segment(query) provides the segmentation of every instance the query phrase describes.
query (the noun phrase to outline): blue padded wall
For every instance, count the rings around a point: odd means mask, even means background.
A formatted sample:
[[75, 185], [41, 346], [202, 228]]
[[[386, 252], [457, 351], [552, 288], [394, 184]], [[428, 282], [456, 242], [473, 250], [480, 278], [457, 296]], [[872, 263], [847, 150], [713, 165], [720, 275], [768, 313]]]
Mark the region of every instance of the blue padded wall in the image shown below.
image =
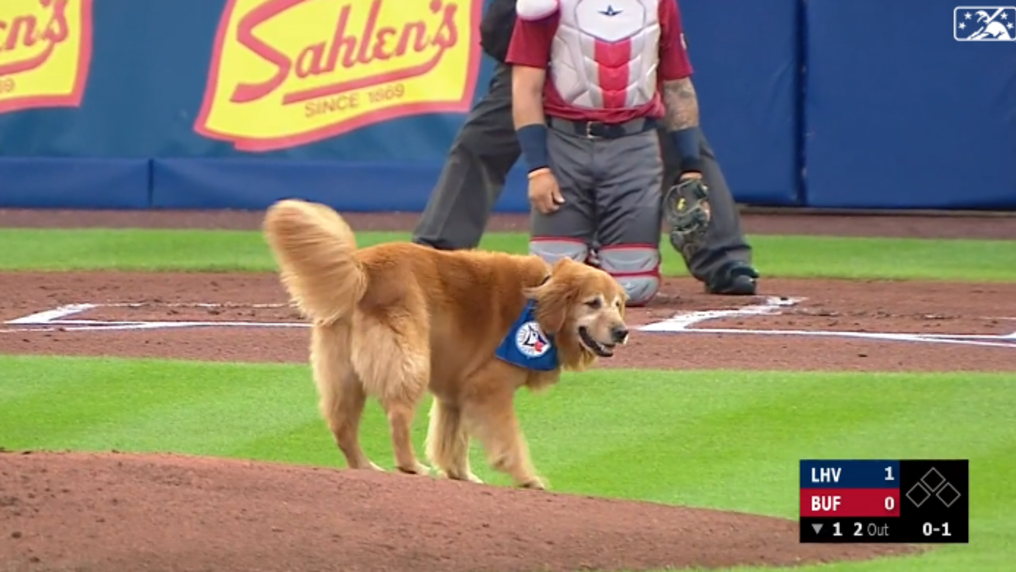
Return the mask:
[[699, 94], [703, 127], [736, 198], [741, 202], [770, 205], [792, 205], [800, 202], [797, 108], [800, 88], [799, 33], [799, 0], [681, 0], [681, 7], [690, 58], [695, 69], [694, 81]]
[[83, 208], [106, 209], [142, 209], [151, 206], [149, 191], [151, 176], [150, 160], [144, 159], [60, 158], [32, 157], [28, 158], [0, 158], [0, 206], [27, 208]]
[[808, 0], [805, 146], [808, 206], [820, 207], [881, 208], [942, 208], [947, 209], [1016, 208], [1016, 42], [956, 42], [952, 32], [954, 0]]
[[[1016, 42], [956, 42], [953, 37], [954, 2], [934, 0], [679, 0], [700, 99], [703, 125], [737, 201], [750, 204], [831, 207], [1016, 209]], [[58, 45], [59, 57], [78, 57], [81, 101], [23, 107], [15, 99], [47, 101], [52, 94], [30, 92], [41, 84], [16, 73], [0, 77], [0, 207], [105, 208], [261, 208], [283, 195], [316, 198], [343, 210], [420, 210], [424, 207], [465, 113], [417, 111], [362, 124], [344, 133], [255, 151], [218, 139], [198, 127], [216, 59], [217, 31], [230, 5], [250, 10], [269, 0], [151, 0], [145, 2], [70, 0], [65, 4], [91, 16], [70, 24], [68, 40]], [[442, 0], [465, 11], [456, 47], [463, 63], [441, 78], [423, 77], [428, 90], [461, 80], [467, 103], [483, 96], [495, 64], [488, 58], [473, 59], [478, 39], [474, 24], [486, 0]], [[330, 19], [346, 4], [360, 11], [367, 3], [301, 3], [299, 10], [275, 14], [294, 23], [321, 24], [287, 48], [296, 55], [302, 47], [332, 38], [331, 20], [293, 15], [309, 6]], [[516, 167], [496, 211], [527, 211], [525, 175]], [[259, 109], [234, 125], [257, 126], [264, 116], [288, 126], [294, 121], [282, 105]], [[431, 16], [426, 5], [387, 15], [393, 25]], [[242, 66], [222, 85], [266, 73]], [[0, 2], [0, 20], [16, 15], [16, 4]]]

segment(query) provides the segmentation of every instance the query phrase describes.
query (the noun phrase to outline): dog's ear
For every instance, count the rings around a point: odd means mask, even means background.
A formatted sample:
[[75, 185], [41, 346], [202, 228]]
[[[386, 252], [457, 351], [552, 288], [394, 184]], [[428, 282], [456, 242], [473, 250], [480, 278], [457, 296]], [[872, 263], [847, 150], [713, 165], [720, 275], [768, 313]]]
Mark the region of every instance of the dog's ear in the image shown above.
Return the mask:
[[558, 333], [563, 329], [569, 313], [575, 301], [576, 289], [567, 270], [568, 263], [574, 263], [569, 259], [562, 259], [554, 264], [549, 279], [540, 286], [526, 289], [525, 293], [526, 297], [535, 301], [537, 318], [545, 332], [552, 335]]
[[542, 285], [527, 291], [527, 296], [536, 301], [536, 315], [537, 319], [547, 334], [557, 334], [563, 329], [569, 313], [575, 298], [575, 291], [566, 279], [558, 278], [552, 276], [550, 280]]

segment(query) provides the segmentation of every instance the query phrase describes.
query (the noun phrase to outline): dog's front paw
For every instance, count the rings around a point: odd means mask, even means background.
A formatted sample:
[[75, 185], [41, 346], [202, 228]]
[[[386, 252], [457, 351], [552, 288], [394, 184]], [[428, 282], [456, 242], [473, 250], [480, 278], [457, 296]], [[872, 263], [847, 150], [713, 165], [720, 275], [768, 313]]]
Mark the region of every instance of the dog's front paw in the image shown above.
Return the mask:
[[362, 470], [383, 472], [387, 471], [384, 468], [368, 460], [367, 460], [360, 463], [351, 465], [348, 468], [352, 470]]
[[401, 472], [408, 474], [425, 475], [429, 475], [431, 472], [431, 468], [423, 463], [416, 462], [414, 466], [406, 467], [399, 466], [398, 469]]
[[449, 471], [438, 470], [436, 472], [438, 476], [452, 480], [464, 481], [479, 484], [485, 484], [480, 478], [470, 471]]
[[545, 482], [538, 477], [533, 477], [519, 484], [519, 486], [522, 488], [537, 490], [546, 490], [547, 486]]
[[457, 480], [470, 482], [476, 484], [485, 484], [482, 480], [471, 471], [467, 471], [462, 473], [458, 474], [450, 478]]

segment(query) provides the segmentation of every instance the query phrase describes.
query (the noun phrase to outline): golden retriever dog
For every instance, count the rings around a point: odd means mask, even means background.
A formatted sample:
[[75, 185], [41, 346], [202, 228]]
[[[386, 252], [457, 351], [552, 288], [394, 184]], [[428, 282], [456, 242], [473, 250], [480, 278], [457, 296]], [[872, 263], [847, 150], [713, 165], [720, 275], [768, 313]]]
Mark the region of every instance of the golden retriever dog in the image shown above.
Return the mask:
[[[628, 340], [624, 311], [627, 298], [622, 286], [604, 271], [566, 258], [550, 266], [538, 257], [479, 251], [441, 251], [410, 243], [388, 243], [358, 250], [352, 230], [338, 213], [324, 205], [298, 200], [282, 200], [268, 208], [262, 229], [280, 270], [280, 279], [293, 302], [312, 325], [310, 361], [320, 400], [320, 409], [350, 469], [379, 469], [360, 448], [358, 430], [367, 397], [377, 399], [387, 414], [396, 467], [404, 473], [429, 474], [430, 468], [419, 462], [411, 440], [411, 424], [419, 404], [428, 390], [434, 397], [426, 443], [426, 457], [441, 475], [451, 479], [481, 482], [470, 470], [468, 452], [471, 437], [480, 442], [492, 467], [510, 476], [518, 487], [546, 488], [534, 469], [514, 408], [514, 395], [519, 388], [540, 389], [557, 383], [562, 370], [584, 370]], [[542, 352], [546, 341], [556, 347], [556, 362], [541, 369], [510, 363], [496, 354], [502, 343], [524, 343], [526, 335], [508, 336], [527, 307], [534, 317], [526, 333]]]

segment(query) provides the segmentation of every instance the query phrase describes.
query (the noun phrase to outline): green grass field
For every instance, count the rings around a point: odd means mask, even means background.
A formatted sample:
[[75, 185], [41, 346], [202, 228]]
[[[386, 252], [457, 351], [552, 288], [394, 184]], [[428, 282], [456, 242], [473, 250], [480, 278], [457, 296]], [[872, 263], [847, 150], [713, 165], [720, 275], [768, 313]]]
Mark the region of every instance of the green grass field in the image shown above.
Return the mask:
[[[273, 271], [274, 265], [260, 233], [248, 231], [156, 230], [109, 230], [101, 229], [55, 230], [0, 229], [0, 270], [87, 270], [91, 269], [217, 271]], [[784, 236], [758, 236], [750, 238], [755, 250], [755, 262], [766, 276], [868, 279], [896, 279], [1002, 281], [1016, 281], [1016, 241], [849, 238]], [[480, 246], [488, 249], [522, 253], [527, 249], [526, 236], [512, 233], [489, 233]], [[360, 247], [395, 240], [408, 240], [409, 233], [366, 232], [357, 234]], [[671, 249], [664, 249], [664, 274], [675, 276], [687, 274], [683, 262]]]
[[[736, 510], [792, 518], [798, 514], [798, 461], [803, 458], [968, 458], [971, 462], [971, 544], [939, 548], [919, 556], [801, 568], [807, 571], [894, 572], [1011, 571], [1016, 538], [1016, 374], [876, 374], [703, 371], [602, 370], [581, 374], [538, 396], [520, 394], [520, 415], [537, 465], [555, 490]], [[316, 411], [314, 391], [306, 365], [220, 364], [168, 361], [0, 356], [0, 446], [12, 449], [163, 451], [337, 466], [342, 462]], [[247, 232], [66, 230], [0, 230], [0, 270], [114, 269], [268, 271], [274, 268], [259, 234]], [[1016, 242], [817, 238], [760, 236], [751, 238], [763, 276], [959, 280], [1016, 282]], [[382, 412], [371, 404], [362, 433], [365, 449], [381, 464], [390, 465], [390, 447]], [[512, 251], [525, 250], [524, 236], [495, 233], [483, 246]], [[477, 451], [473, 464], [482, 478], [499, 485], [507, 481], [489, 471]], [[369, 233], [361, 236], [361, 245], [406, 237], [396, 234]], [[669, 255], [665, 271], [683, 275], [681, 260]], [[620, 450], [636, 461], [625, 466], [610, 464]], [[422, 445], [425, 415], [418, 415], [415, 438]]]

